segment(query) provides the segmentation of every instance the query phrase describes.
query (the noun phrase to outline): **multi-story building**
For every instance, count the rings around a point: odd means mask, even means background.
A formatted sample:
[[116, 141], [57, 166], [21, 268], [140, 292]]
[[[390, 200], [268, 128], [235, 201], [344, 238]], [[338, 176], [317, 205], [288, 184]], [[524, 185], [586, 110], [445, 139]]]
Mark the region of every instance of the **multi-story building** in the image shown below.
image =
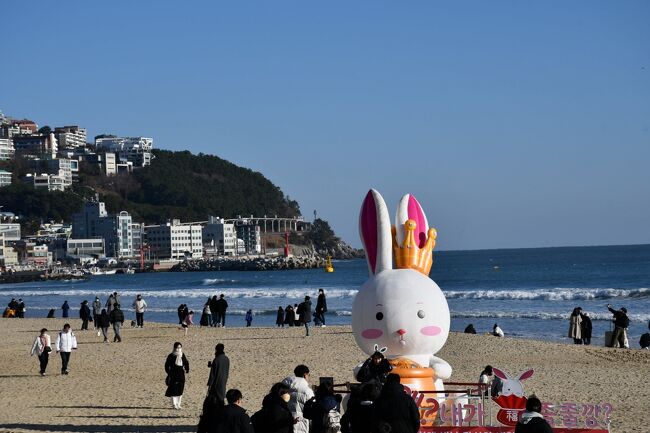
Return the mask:
[[132, 218], [127, 212], [123, 211], [116, 215], [109, 215], [106, 211], [104, 202], [93, 201], [85, 203], [80, 213], [73, 214], [72, 239], [104, 238], [106, 255], [110, 257], [132, 257], [134, 254], [132, 232]]
[[88, 257], [101, 258], [105, 257], [105, 244], [104, 239], [98, 238], [93, 238], [91, 239], [68, 239], [66, 248], [68, 257], [78, 259]]
[[180, 260], [188, 258], [199, 258], [203, 257], [202, 229], [201, 225], [181, 224], [179, 220], [175, 219], [170, 222], [159, 225], [145, 226], [145, 236], [146, 242], [150, 250], [151, 257], [158, 259], [175, 259]]
[[202, 230], [202, 238], [204, 249], [208, 254], [221, 255], [235, 255], [237, 251], [237, 238], [234, 224], [225, 223], [224, 219], [216, 217], [209, 217], [208, 224], [205, 225]]
[[5, 241], [19, 241], [21, 238], [21, 227], [19, 223], [0, 223], [0, 234], [3, 234]]
[[132, 223], [131, 225], [133, 254], [136, 255], [140, 253], [141, 248], [145, 245], [144, 240], [144, 224], [140, 223]]
[[12, 173], [5, 170], [0, 169], [0, 188], [11, 185], [12, 181]]
[[19, 241], [14, 244], [14, 247], [18, 254], [18, 260], [20, 264], [41, 268], [45, 268], [52, 265], [52, 254], [47, 245], [38, 245], [37, 243], [28, 241]]
[[53, 159], [46, 160], [46, 164], [48, 168], [49, 174], [57, 174], [63, 178], [65, 183], [65, 187], [68, 187], [72, 185], [73, 180], [78, 178], [79, 166], [78, 160], [63, 158], [57, 158]]
[[55, 128], [54, 133], [58, 142], [59, 147], [62, 149], [72, 149], [86, 146], [87, 138], [87, 134], [86, 129], [75, 126], [64, 126]]
[[3, 233], [0, 230], [0, 266], [8, 267], [18, 264], [18, 254], [11, 244], [6, 239]]
[[0, 160], [9, 160], [14, 158], [15, 152], [12, 139], [7, 138], [0, 138]]
[[237, 221], [235, 227], [237, 238], [243, 240], [245, 247], [245, 252], [248, 254], [260, 254], [262, 250], [261, 245], [261, 233], [260, 226], [243, 219]]
[[112, 152], [117, 155], [121, 163], [131, 162], [134, 167], [143, 167], [151, 164], [151, 154], [153, 143], [153, 139], [144, 137], [127, 137], [105, 136], [99, 136], [95, 138], [95, 144], [97, 151], [103, 151]]
[[71, 185], [71, 181], [66, 178], [65, 172], [61, 171], [55, 174], [42, 173], [40, 174], [35, 173], [31, 174], [27, 174], [23, 180], [27, 183], [33, 185], [33, 187], [39, 189], [41, 188], [50, 191], [65, 191], [65, 189]]
[[13, 139], [14, 147], [17, 154], [37, 156], [39, 157], [44, 156], [51, 158], [55, 158], [58, 151], [58, 144], [53, 132], [48, 135], [37, 134], [33, 135], [24, 135], [14, 136]]
[[38, 130], [38, 126], [34, 121], [27, 119], [22, 119], [18, 120], [13, 120], [12, 125], [19, 127], [21, 130], [28, 131], [32, 134], [35, 134]]

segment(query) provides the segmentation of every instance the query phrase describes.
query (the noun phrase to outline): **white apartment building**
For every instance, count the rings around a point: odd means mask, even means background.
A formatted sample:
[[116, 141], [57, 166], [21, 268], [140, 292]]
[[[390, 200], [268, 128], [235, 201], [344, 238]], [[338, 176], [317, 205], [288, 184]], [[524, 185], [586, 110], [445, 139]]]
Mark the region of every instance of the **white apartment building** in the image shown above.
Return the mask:
[[151, 257], [158, 259], [173, 259], [180, 260], [188, 258], [200, 258], [203, 256], [202, 227], [199, 225], [182, 225], [178, 219], [175, 219], [170, 223], [158, 225], [146, 226], [145, 231], [146, 242], [150, 249]]
[[0, 169], [0, 188], [2, 187], [11, 185], [12, 181], [12, 173], [5, 170]]
[[66, 149], [72, 149], [86, 146], [87, 136], [86, 129], [76, 126], [64, 126], [55, 128], [54, 132], [55, 136], [58, 141], [59, 148]]
[[153, 139], [145, 137], [117, 137], [111, 136], [101, 137], [95, 138], [95, 144], [97, 151], [104, 151], [116, 153], [121, 163], [131, 162], [134, 167], [143, 167], [151, 164], [151, 153], [153, 146]]
[[35, 188], [41, 188], [46, 189], [49, 191], [63, 191], [72, 184], [71, 179], [67, 178], [66, 174], [64, 170], [59, 170], [58, 174], [49, 174], [45, 173], [39, 174], [27, 174], [24, 180], [28, 183], [32, 184]]
[[67, 239], [66, 246], [67, 256], [73, 258], [92, 257], [103, 258], [105, 255], [105, 244], [104, 239], [98, 238], [94, 238], [92, 239]]
[[8, 138], [0, 138], [0, 160], [9, 160], [14, 158], [15, 152], [12, 140]]
[[237, 251], [237, 238], [234, 224], [227, 223], [221, 218], [211, 216], [208, 223], [203, 227], [202, 232], [203, 243], [205, 251], [209, 254], [218, 255], [235, 255]]

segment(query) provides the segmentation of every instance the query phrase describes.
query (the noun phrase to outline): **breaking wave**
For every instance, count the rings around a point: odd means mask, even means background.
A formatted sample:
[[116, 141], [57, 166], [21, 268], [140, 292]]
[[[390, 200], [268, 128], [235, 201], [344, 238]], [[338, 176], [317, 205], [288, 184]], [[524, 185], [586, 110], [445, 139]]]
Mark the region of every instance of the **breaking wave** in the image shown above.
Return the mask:
[[447, 299], [475, 299], [480, 300], [484, 299], [495, 300], [541, 300], [556, 301], [579, 300], [616, 299], [629, 298], [633, 299], [642, 298], [650, 298], [650, 288], [625, 289], [603, 288], [557, 288], [553, 289], [519, 290], [478, 290], [456, 291], [446, 291], [444, 292]]

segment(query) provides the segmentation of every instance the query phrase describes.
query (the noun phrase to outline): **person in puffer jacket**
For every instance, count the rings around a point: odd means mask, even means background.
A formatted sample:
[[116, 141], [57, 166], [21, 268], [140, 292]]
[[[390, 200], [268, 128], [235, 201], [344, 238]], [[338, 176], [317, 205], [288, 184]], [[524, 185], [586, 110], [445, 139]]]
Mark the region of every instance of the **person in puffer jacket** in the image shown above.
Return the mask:
[[310, 372], [308, 367], [302, 364], [295, 367], [294, 372], [294, 376], [290, 376], [284, 379], [282, 383], [288, 386], [291, 390], [290, 395], [291, 397], [288, 405], [294, 418], [298, 418], [298, 422], [293, 427], [294, 433], [308, 433], [310, 429], [310, 420], [303, 417], [303, 409], [306, 402], [314, 397], [314, 393], [308, 382]]
[[77, 350], [77, 342], [75, 334], [71, 330], [70, 324], [66, 323], [63, 328], [58, 334], [56, 342], [56, 351], [61, 355], [62, 363], [61, 374], [67, 375], [69, 372], [68, 366], [72, 350]]
[[548, 423], [541, 414], [542, 404], [540, 400], [536, 396], [532, 395], [528, 399], [526, 403], [526, 410], [522, 415], [515, 428], [515, 433], [553, 433], [552, 429]]

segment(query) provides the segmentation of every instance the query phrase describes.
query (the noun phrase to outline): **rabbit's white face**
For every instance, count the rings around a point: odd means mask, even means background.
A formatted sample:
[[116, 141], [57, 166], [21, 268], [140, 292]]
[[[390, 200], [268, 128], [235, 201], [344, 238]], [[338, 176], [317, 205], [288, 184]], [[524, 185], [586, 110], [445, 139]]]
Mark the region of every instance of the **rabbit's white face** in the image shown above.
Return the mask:
[[352, 315], [352, 326], [355, 339], [360, 348], [369, 355], [373, 353], [375, 344], [381, 347], [387, 347], [386, 355], [391, 358], [413, 355], [435, 354], [447, 341], [450, 323], [449, 307], [443, 293], [434, 281], [419, 272], [407, 269], [383, 271], [371, 277], [360, 289], [354, 301]]

